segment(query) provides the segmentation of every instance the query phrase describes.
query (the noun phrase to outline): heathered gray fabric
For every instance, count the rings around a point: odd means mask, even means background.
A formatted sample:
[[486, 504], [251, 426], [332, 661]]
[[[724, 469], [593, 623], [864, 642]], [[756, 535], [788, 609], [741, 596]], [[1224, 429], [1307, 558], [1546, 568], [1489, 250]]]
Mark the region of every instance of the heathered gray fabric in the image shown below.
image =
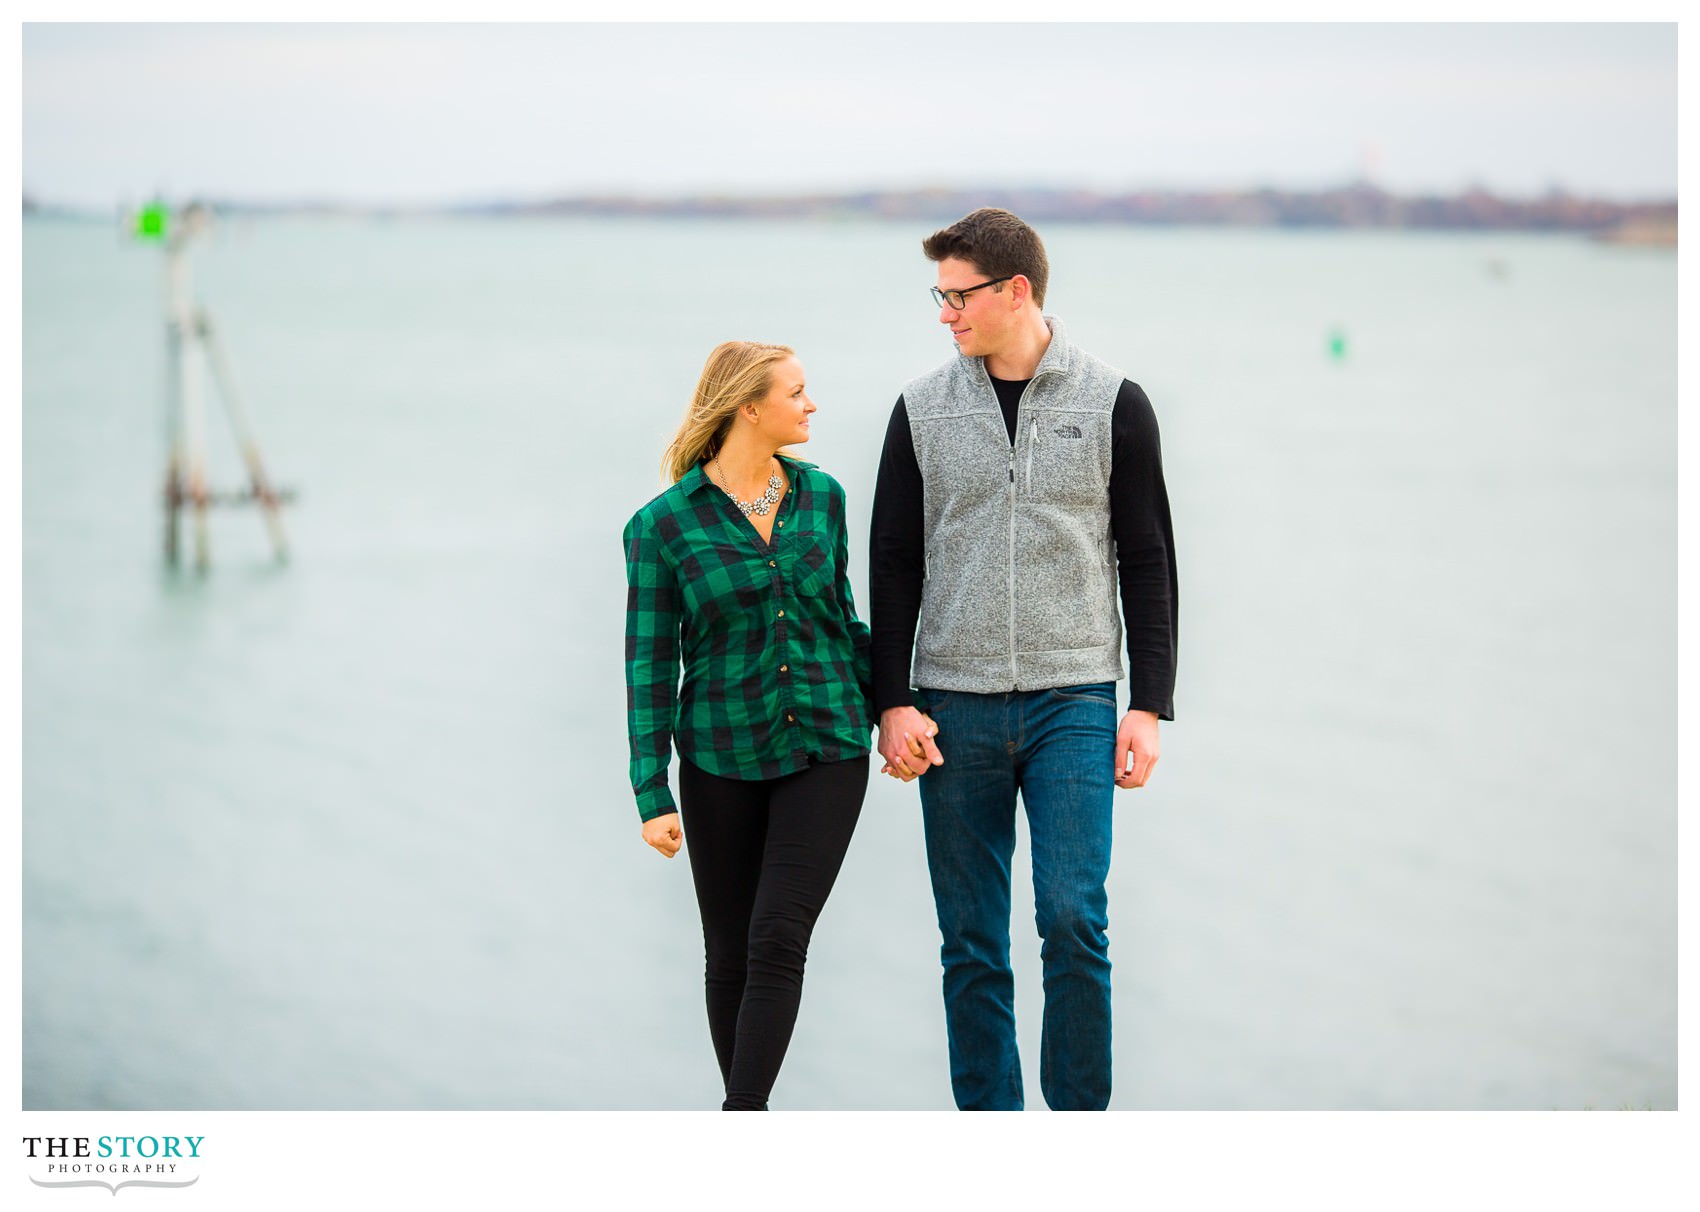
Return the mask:
[[905, 386], [903, 395], [924, 486], [926, 562], [911, 684], [923, 688], [993, 693], [1115, 681], [1124, 676], [1109, 503], [1112, 410], [1124, 375], [1070, 343], [1059, 320], [1045, 315], [1053, 337], [1020, 401], [1013, 446], [983, 359], [960, 356]]

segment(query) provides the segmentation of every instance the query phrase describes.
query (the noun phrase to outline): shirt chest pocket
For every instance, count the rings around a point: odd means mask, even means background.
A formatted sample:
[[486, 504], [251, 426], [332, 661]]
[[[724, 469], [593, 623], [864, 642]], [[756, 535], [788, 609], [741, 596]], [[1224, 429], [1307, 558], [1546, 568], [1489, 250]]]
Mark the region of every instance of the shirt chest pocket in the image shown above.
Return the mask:
[[803, 541], [797, 551], [789, 559], [790, 584], [793, 592], [798, 598], [829, 598], [835, 595], [835, 572], [830, 549], [811, 538]]

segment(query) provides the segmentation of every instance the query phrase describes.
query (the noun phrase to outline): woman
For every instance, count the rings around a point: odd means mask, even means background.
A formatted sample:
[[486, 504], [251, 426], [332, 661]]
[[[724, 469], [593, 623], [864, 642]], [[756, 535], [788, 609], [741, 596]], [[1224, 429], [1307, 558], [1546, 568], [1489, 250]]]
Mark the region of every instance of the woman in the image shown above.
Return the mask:
[[860, 811], [869, 768], [869, 630], [856, 616], [848, 578], [844, 491], [833, 478], [782, 450], [807, 440], [815, 405], [807, 396], [802, 366], [787, 346], [727, 341], [712, 352], [662, 466], [673, 485], [637, 512], [624, 530], [629, 582], [626, 645], [631, 778], [647, 843], [671, 859], [685, 836], [667, 781], [670, 739], [680, 754], [680, 803], [690, 836], [689, 858], [704, 931], [708, 1020], [730, 1110], [764, 1110], [796, 1021], [808, 941], [841, 865]]

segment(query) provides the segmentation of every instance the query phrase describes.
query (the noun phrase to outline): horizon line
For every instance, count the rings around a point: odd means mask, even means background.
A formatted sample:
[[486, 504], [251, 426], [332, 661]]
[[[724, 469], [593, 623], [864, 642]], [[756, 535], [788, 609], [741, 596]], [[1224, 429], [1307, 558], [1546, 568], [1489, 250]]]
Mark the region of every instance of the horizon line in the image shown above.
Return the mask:
[[[1044, 184], [1006, 184], [875, 186], [843, 188], [790, 188], [756, 192], [700, 187], [662, 192], [609, 188], [573, 191], [514, 191], [466, 193], [425, 199], [391, 200], [334, 193], [282, 195], [201, 190], [180, 192], [174, 205], [200, 204], [231, 209], [274, 210], [337, 209], [359, 211], [434, 213], [494, 209], [531, 209], [578, 205], [627, 205], [646, 208], [710, 204], [740, 206], [871, 202], [883, 199], [917, 201], [974, 194], [1001, 196], [1016, 194], [1049, 199], [1071, 198], [1084, 205], [1134, 199], [1317, 198], [1351, 194], [1396, 202], [1448, 202], [1474, 198], [1521, 205], [1564, 202], [1639, 208], [1676, 207], [1680, 192], [1613, 194], [1554, 183], [1536, 191], [1503, 191], [1479, 182], [1448, 189], [1399, 189], [1361, 177], [1330, 185], [1294, 187], [1275, 184], [1105, 187]], [[155, 190], [140, 198], [124, 194], [107, 204], [59, 200], [25, 187], [21, 192], [26, 210], [97, 215], [138, 204], [167, 201], [173, 191]]]

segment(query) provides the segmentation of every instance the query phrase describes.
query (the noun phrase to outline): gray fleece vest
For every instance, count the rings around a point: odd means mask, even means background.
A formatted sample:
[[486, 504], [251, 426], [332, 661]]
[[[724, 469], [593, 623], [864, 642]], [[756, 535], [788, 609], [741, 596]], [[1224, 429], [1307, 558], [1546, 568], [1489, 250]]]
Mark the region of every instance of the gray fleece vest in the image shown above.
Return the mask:
[[924, 489], [925, 568], [911, 684], [923, 688], [991, 694], [1120, 680], [1123, 674], [1109, 505], [1112, 412], [1124, 375], [1071, 344], [1056, 317], [1044, 316], [1053, 337], [1020, 401], [1013, 446], [983, 359], [961, 356], [906, 385], [903, 394]]

